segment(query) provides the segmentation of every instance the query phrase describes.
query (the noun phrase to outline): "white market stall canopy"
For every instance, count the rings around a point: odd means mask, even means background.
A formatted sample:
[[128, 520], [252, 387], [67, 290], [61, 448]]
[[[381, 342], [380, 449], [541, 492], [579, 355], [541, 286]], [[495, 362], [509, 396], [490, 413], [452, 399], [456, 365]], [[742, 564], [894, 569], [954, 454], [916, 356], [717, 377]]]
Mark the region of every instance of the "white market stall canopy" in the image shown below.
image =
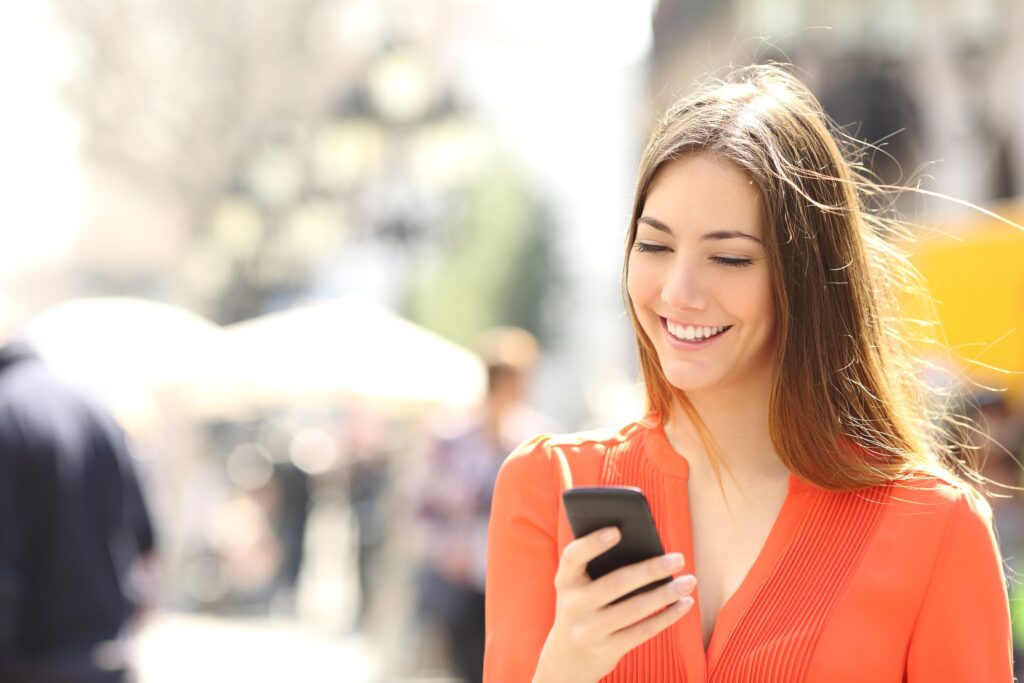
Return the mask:
[[48, 363], [64, 376], [86, 387], [106, 402], [124, 423], [149, 422], [155, 412], [154, 395], [179, 385], [193, 374], [194, 370], [216, 346], [222, 330], [213, 323], [185, 309], [152, 301], [133, 298], [109, 297], [70, 300], [50, 307], [32, 319], [24, 331], [24, 336]]
[[94, 387], [114, 404], [159, 393], [184, 402], [184, 408], [204, 415], [226, 417], [305, 402], [337, 404], [374, 402], [403, 409], [439, 405], [468, 405], [481, 396], [485, 380], [483, 365], [474, 354], [374, 304], [354, 296], [295, 308], [222, 328], [184, 309], [147, 300], [126, 298], [92, 298], [69, 301], [46, 310], [30, 323], [26, 336], [57, 369]]
[[25, 330], [26, 336], [44, 358], [60, 372], [98, 387], [119, 382], [132, 382], [150, 389], [158, 389], [176, 384], [188, 377], [216, 343], [222, 332], [217, 325], [183, 308], [142, 299], [112, 297], [76, 299], [64, 302], [47, 309], [34, 318]]
[[482, 395], [486, 378], [483, 364], [473, 353], [372, 303], [355, 296], [302, 306], [225, 327], [219, 358], [206, 379], [228, 390], [227, 404], [243, 409], [311, 400], [329, 403], [364, 402], [385, 402], [408, 406], [437, 404], [450, 405], [469, 405]]

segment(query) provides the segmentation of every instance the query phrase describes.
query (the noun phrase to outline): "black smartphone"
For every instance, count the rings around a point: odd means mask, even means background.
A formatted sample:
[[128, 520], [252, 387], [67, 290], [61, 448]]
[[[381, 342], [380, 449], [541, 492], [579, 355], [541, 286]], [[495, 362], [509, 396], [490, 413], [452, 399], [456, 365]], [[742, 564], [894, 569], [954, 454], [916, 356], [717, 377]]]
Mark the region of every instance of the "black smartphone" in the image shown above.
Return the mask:
[[[596, 579], [618, 568], [664, 554], [663, 548], [646, 498], [641, 490], [635, 487], [574, 487], [563, 492], [563, 501], [571, 528], [576, 539], [602, 528], [612, 526], [619, 528], [621, 535], [620, 542], [590, 562], [586, 568], [591, 579]], [[669, 582], [672, 577], [665, 577], [637, 589], [615, 601], [621, 601]]]

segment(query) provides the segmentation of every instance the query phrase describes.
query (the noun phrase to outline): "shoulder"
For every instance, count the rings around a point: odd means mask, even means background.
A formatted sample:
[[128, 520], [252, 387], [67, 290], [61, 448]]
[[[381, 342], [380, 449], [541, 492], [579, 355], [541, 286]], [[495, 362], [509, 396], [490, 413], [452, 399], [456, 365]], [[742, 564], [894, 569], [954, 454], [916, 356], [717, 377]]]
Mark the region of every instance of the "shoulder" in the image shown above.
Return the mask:
[[992, 521], [992, 507], [981, 493], [971, 485], [948, 476], [921, 474], [914, 477], [893, 482], [891, 490], [891, 500], [900, 508], [909, 512], [920, 511], [924, 508], [933, 509], [945, 516], [968, 517], [975, 517], [985, 521]]
[[992, 506], [979, 491], [969, 484], [944, 476], [921, 475], [909, 480], [893, 482], [889, 499], [892, 505], [894, 518], [908, 525], [908, 530], [914, 537], [907, 542], [918, 544], [929, 538], [934, 539], [936, 553], [960, 552], [968, 547], [989, 547], [994, 541]]
[[498, 539], [505, 538], [503, 529], [541, 529], [550, 538], [558, 537], [559, 511], [561, 492], [572, 486], [574, 482], [596, 482], [608, 455], [616, 450], [616, 446], [629, 443], [643, 431], [637, 424], [631, 423], [623, 426], [566, 433], [542, 433], [525, 440], [512, 450], [503, 463], [495, 484], [492, 506], [491, 523]]
[[525, 440], [512, 450], [503, 464], [500, 477], [533, 477], [549, 471], [553, 476], [565, 476], [561, 469], [567, 467], [575, 472], [579, 469], [587, 470], [590, 465], [599, 466], [611, 452], [641, 439], [645, 430], [641, 423], [633, 421], [627, 424], [566, 433], [542, 433]]
[[26, 412], [49, 413], [56, 407], [75, 406], [92, 406], [99, 403], [86, 386], [55, 371], [46, 363], [35, 357], [28, 357], [6, 368], [0, 375], [0, 403], [5, 409]]
[[84, 386], [57, 373], [42, 361], [32, 359], [5, 370], [0, 386], [0, 439], [16, 439], [19, 444], [29, 448], [78, 446], [98, 439], [120, 439], [123, 433], [110, 411], [97, 396]]
[[643, 428], [639, 422], [631, 422], [621, 426], [604, 427], [581, 431], [562, 433], [541, 433], [520, 443], [511, 453], [506, 460], [506, 466], [515, 466], [524, 461], [533, 463], [550, 461], [560, 454], [574, 459], [583, 456], [605, 453], [609, 449], [640, 439]]

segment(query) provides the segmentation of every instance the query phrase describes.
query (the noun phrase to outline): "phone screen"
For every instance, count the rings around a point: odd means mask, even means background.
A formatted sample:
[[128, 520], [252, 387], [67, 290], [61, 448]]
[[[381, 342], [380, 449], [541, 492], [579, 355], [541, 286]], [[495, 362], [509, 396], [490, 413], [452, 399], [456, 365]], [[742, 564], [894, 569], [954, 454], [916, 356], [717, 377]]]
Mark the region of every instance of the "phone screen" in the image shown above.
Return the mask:
[[[645, 496], [638, 487], [574, 487], [563, 492], [563, 501], [573, 534], [578, 538], [604, 527], [613, 526], [620, 528], [621, 538], [619, 543], [589, 563], [587, 569], [591, 579], [596, 579], [616, 569], [664, 554], [663, 548]], [[667, 577], [655, 581], [619, 598], [615, 603], [669, 582], [672, 577]]]

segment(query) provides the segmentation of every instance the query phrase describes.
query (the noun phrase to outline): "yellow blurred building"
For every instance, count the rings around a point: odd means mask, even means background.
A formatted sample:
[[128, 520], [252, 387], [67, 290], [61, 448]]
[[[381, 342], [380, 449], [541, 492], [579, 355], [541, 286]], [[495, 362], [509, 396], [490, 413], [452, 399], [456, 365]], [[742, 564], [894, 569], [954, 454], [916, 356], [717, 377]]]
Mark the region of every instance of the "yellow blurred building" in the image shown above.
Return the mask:
[[977, 211], [971, 211], [967, 216], [933, 223], [930, 230], [921, 234], [911, 259], [924, 276], [941, 325], [934, 337], [952, 352], [953, 360], [961, 363], [969, 379], [987, 386], [1006, 390], [1010, 403], [1018, 407], [1024, 404], [1024, 226], [1024, 200], [1015, 201], [990, 207], [991, 211], [1015, 223], [1016, 227]]

